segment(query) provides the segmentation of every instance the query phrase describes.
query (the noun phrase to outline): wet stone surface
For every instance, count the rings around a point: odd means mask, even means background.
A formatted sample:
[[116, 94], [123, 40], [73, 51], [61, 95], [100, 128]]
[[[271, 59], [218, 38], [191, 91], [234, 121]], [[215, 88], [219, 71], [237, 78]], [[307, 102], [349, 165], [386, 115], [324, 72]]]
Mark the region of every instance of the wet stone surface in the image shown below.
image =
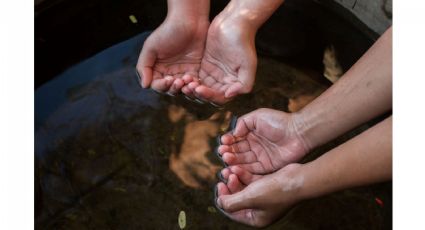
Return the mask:
[[[216, 136], [225, 131], [232, 116], [239, 116], [263, 106], [290, 112], [297, 111], [324, 91], [327, 87], [311, 79], [307, 74], [287, 64], [264, 57], [260, 57], [255, 88], [251, 94], [241, 96], [221, 109], [188, 101], [181, 95], [172, 97], [140, 88], [134, 70], [137, 54], [146, 35], [142, 34], [107, 50], [73, 67], [36, 90], [36, 138], [35, 187], [36, 212], [35, 223], [36, 229], [179, 229], [178, 216], [184, 210], [186, 218], [185, 229], [250, 229], [231, 221], [215, 210], [213, 202], [213, 187], [217, 181], [216, 172], [223, 167], [212, 151], [216, 146]], [[384, 184], [369, 187], [347, 190], [324, 197], [301, 203], [289, 211], [287, 215], [267, 229], [382, 229], [387, 217], [386, 210], [391, 210], [391, 185]], [[327, 145], [317, 149], [305, 161], [311, 160], [367, 127], [366, 125]], [[384, 209], [376, 204], [374, 199], [379, 196], [385, 203]]]

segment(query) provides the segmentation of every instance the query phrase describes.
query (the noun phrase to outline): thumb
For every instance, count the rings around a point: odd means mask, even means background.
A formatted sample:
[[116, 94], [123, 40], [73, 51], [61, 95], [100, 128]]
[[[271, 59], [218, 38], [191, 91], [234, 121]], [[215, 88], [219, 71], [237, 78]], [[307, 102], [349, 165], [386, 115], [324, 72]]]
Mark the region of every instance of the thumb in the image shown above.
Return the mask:
[[238, 82], [231, 84], [229, 88], [225, 91], [225, 98], [231, 98], [241, 93], [241, 91], [243, 88], [244, 87], [242, 83], [241, 82]]
[[218, 198], [217, 203], [218, 206], [223, 209], [227, 212], [231, 213], [245, 209], [249, 209], [253, 208], [253, 200], [249, 197], [253, 197], [248, 195], [249, 191], [249, 190], [245, 188], [245, 189], [239, 192], [229, 195], [223, 195]]
[[153, 77], [153, 67], [155, 63], [156, 59], [156, 52], [148, 46], [147, 47], [145, 42], [145, 45], [142, 50], [140, 55], [138, 61], [136, 68], [142, 79], [140, 79], [141, 81], [142, 87], [145, 88], [149, 87], [152, 81]]
[[255, 53], [250, 56], [252, 56], [245, 64], [244, 62], [238, 72], [238, 78], [242, 84], [243, 87], [241, 88], [240, 92], [246, 94], [246, 93], [250, 93], [253, 87], [255, 81], [257, 65], [257, 58]]
[[245, 136], [251, 131], [255, 129], [255, 119], [256, 121], [255, 111], [249, 113], [244, 115], [238, 119], [236, 126], [231, 134], [236, 137], [241, 137]]

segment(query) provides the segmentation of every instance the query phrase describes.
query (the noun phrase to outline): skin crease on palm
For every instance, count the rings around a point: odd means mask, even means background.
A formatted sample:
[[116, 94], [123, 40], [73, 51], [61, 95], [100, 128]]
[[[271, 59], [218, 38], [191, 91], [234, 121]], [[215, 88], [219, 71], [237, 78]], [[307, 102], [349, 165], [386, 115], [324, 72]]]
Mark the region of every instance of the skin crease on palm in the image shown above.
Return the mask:
[[[241, 164], [231, 165], [221, 172], [222, 179], [226, 184], [221, 182], [217, 184], [217, 197], [216, 204], [225, 215], [234, 220], [251, 226], [262, 227], [269, 225], [293, 205], [302, 200], [318, 197], [348, 188], [386, 181], [392, 179], [392, 115], [384, 120], [355, 137], [306, 164], [288, 164], [278, 171], [265, 175], [253, 173]], [[392, 30], [390, 27], [350, 70], [327, 91], [297, 114], [292, 115], [296, 125], [301, 132], [305, 143], [311, 148], [324, 143], [358, 125], [376, 116], [384, 113], [392, 108]], [[242, 126], [239, 121], [232, 135], [222, 139], [224, 145], [229, 145], [239, 138], [238, 126]], [[260, 127], [261, 119], [267, 115], [259, 114], [261, 118], [253, 119], [250, 123], [246, 117], [241, 117], [245, 126]], [[275, 122], [286, 122], [269, 117], [268, 131], [272, 132], [276, 127]], [[269, 137], [261, 147], [266, 148], [271, 144], [267, 141], [279, 141], [278, 137]], [[228, 148], [238, 150], [243, 146]]]
[[[151, 34], [145, 42], [136, 68], [142, 77], [142, 86], [145, 88], [150, 87], [155, 90], [161, 92], [165, 92], [173, 95], [179, 92], [184, 85], [197, 80], [204, 49], [207, 32], [209, 25], [208, 20], [174, 20], [167, 17], [163, 24]], [[170, 37], [173, 40], [170, 42]]]
[[226, 13], [222, 13], [214, 19], [209, 29], [207, 39], [205, 52], [201, 64], [201, 68], [199, 74], [200, 82], [195, 82], [183, 87], [182, 92], [189, 96], [199, 98], [205, 101], [210, 101], [219, 104], [223, 104], [231, 100], [237, 95], [250, 92], [254, 84], [257, 61], [254, 38], [255, 38], [255, 32], [235, 19], [226, 16]]
[[240, 117], [233, 132], [225, 134], [221, 138], [221, 144], [218, 148], [218, 153], [222, 155], [223, 161], [229, 165], [237, 165], [250, 172], [256, 174], [264, 174], [274, 172], [290, 163], [296, 162], [302, 158], [310, 149], [299, 132], [297, 122], [291, 114], [270, 109], [260, 109]]
[[165, 22], [149, 36], [144, 45], [137, 65], [137, 69], [142, 79], [141, 83], [144, 88], [150, 87], [156, 91], [163, 92], [173, 95], [181, 91], [188, 96], [217, 104], [223, 104], [231, 100], [237, 95], [251, 92], [254, 83], [257, 61], [255, 46], [255, 38], [256, 28], [235, 15], [229, 10], [225, 10], [212, 21], [211, 27], [207, 18], [192, 17], [182, 18], [167, 15]]

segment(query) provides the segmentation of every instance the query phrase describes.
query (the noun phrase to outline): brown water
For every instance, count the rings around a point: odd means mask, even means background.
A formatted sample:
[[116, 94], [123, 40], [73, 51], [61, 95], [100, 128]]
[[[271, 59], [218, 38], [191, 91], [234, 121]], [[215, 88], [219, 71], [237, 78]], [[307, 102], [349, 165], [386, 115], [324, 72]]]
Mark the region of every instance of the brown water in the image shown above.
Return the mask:
[[[214, 209], [212, 188], [217, 181], [216, 172], [223, 167], [213, 153], [216, 143], [216, 136], [226, 130], [231, 116], [239, 116], [260, 107], [265, 107], [294, 112], [301, 108], [327, 88], [314, 81], [301, 71], [284, 63], [272, 59], [260, 57], [256, 84], [253, 93], [243, 96], [221, 109], [188, 101], [182, 96], [173, 97], [160, 95], [150, 90], [141, 89], [137, 83], [133, 64], [143, 35], [119, 45], [112, 53], [102, 53], [70, 69], [36, 91], [36, 116], [36, 125], [36, 229], [178, 229], [177, 219], [180, 211], [185, 211], [187, 218], [187, 229], [243, 229], [248, 228], [229, 220]], [[383, 229], [384, 211], [375, 201], [375, 196], [388, 197], [388, 185], [353, 190], [348, 190], [328, 196], [299, 204], [270, 229], [320, 229], [324, 228], [355, 229]], [[114, 66], [114, 57], [119, 56], [118, 51], [124, 54], [115, 70], [106, 73], [102, 65]], [[308, 158], [312, 159], [338, 143], [335, 142], [316, 151]], [[340, 138], [339, 142], [353, 135], [357, 131]]]
[[[173, 97], [161, 95], [138, 86], [134, 70], [136, 60], [147, 33], [140, 34], [113, 47], [104, 49], [110, 45], [129, 38], [148, 28], [153, 29], [162, 19], [166, 10], [165, 1], [129, 1], [95, 0], [90, 2], [61, 0], [57, 1], [44, 0], [36, 17], [36, 81], [39, 86], [35, 92], [35, 229], [179, 229], [178, 218], [180, 211], [186, 211], [187, 229], [249, 229], [228, 219], [215, 209], [213, 203], [213, 187], [217, 181], [215, 173], [223, 167], [212, 151], [216, 146], [216, 136], [225, 131], [232, 116], [240, 116], [257, 108], [266, 107], [291, 112], [299, 110], [331, 85], [321, 75], [321, 56], [325, 45], [334, 45], [339, 55], [338, 60], [345, 71], [370, 45], [372, 41], [325, 10], [314, 11], [304, 5], [314, 1], [295, 1], [301, 4], [291, 9], [291, 0], [263, 26], [257, 37], [257, 48], [259, 52], [259, 62], [255, 88], [251, 94], [241, 96], [221, 109], [188, 101], [182, 96]], [[390, 182], [377, 185], [347, 190], [298, 204], [276, 223], [266, 229], [391, 229], [392, 191]], [[312, 160], [373, 124], [374, 120], [313, 151], [302, 162]], [[213, 1], [212, 15], [216, 14], [227, 1]], [[131, 24], [128, 14], [135, 14], [140, 24]], [[382, 199], [384, 206], [377, 205], [375, 198]], [[303, 15], [299, 8], [306, 10]], [[105, 50], [88, 58], [100, 50]]]

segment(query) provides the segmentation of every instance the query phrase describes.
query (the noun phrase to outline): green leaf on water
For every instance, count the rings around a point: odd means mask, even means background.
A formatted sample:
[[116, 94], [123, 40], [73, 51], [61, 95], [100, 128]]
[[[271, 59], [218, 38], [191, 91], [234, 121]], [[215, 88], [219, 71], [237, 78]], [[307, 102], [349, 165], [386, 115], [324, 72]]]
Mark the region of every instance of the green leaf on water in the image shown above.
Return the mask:
[[180, 229], [184, 229], [186, 226], [186, 216], [185, 211], [181, 210], [183, 211], [180, 211], [178, 218], [178, 222]]
[[138, 22], [137, 18], [133, 15], [129, 15], [129, 18], [132, 23], [137, 24]]
[[218, 211], [212, 206], [208, 206], [207, 208], [208, 212], [212, 213], [216, 213]]

